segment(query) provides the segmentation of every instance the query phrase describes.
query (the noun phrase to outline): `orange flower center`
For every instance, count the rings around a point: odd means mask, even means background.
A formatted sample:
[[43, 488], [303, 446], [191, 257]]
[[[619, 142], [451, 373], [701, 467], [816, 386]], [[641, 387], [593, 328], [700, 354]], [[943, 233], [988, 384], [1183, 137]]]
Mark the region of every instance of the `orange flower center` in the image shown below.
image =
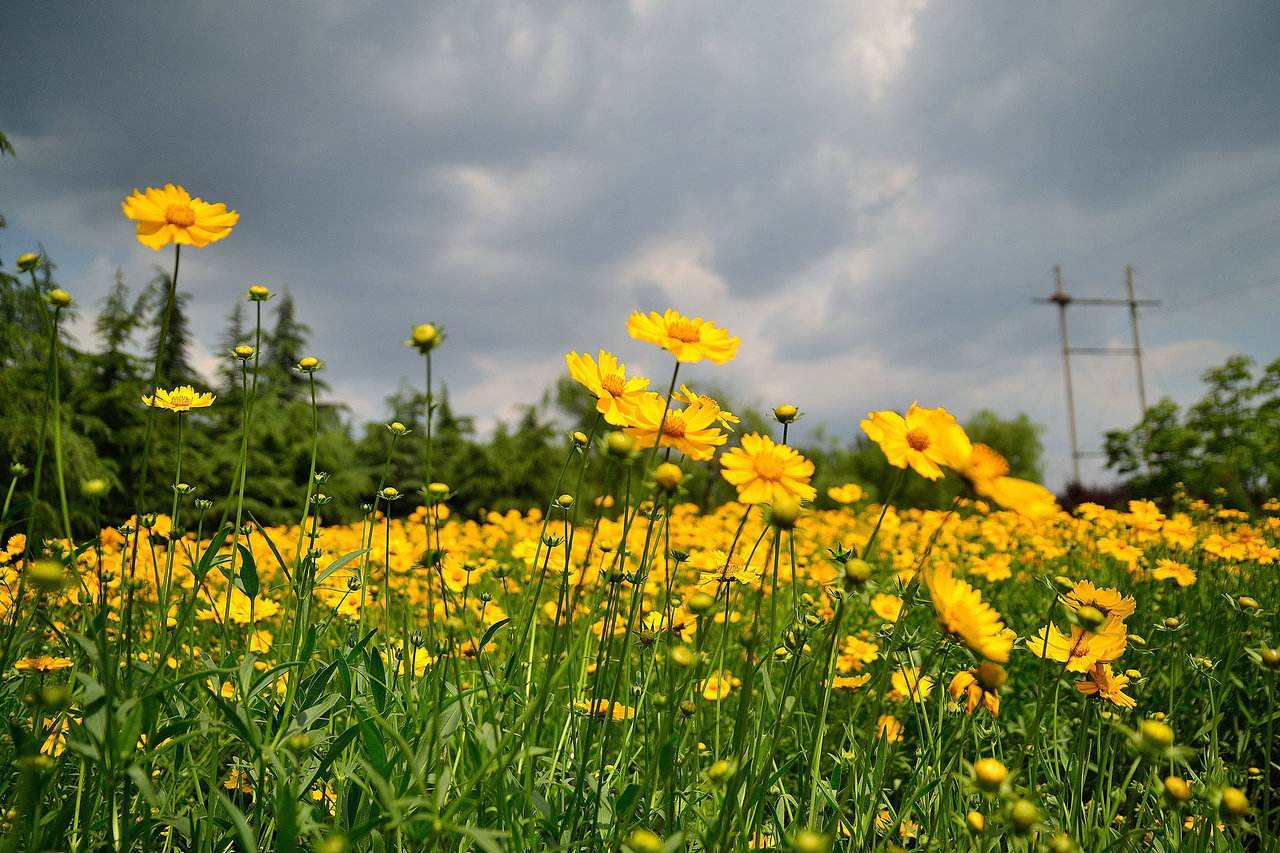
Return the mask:
[[176, 203], [168, 206], [165, 211], [165, 218], [167, 223], [181, 228], [189, 227], [195, 224], [196, 219], [196, 215], [193, 209], [186, 204]]
[[765, 480], [776, 481], [782, 479], [785, 468], [783, 461], [775, 454], [770, 453], [758, 455], [753, 461], [753, 467], [758, 477]]
[[667, 334], [671, 337], [686, 343], [692, 343], [700, 340], [700, 335], [699, 328], [694, 325], [691, 321], [681, 319], [668, 324], [667, 329]]
[[191, 397], [183, 393], [170, 394], [169, 401], [170, 405], [174, 408], [190, 408], [193, 401]]
[[922, 452], [930, 446], [930, 439], [927, 433], [922, 429], [916, 428], [907, 432], [905, 438], [908, 445], [915, 451]]
[[686, 433], [686, 425], [681, 414], [674, 412], [668, 412], [662, 429], [664, 436], [677, 439], [685, 437]]
[[625, 381], [619, 374], [609, 374], [601, 377], [601, 383], [602, 389], [610, 395], [615, 397], [623, 395], [625, 388]]

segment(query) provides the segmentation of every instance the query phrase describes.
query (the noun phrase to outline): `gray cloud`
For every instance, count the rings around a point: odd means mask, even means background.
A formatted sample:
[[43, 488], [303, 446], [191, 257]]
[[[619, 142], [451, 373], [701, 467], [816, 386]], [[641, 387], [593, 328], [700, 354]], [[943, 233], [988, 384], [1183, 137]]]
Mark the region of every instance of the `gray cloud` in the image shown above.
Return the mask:
[[[244, 219], [232, 237], [184, 262], [183, 287], [194, 292], [202, 342], [211, 349], [235, 294], [255, 280], [293, 291], [336, 390], [365, 418], [381, 416], [380, 398], [419, 367], [400, 343], [411, 323], [432, 318], [451, 328], [438, 364], [461, 405], [486, 419], [507, 414], [559, 374], [566, 349], [614, 348], [640, 369], [665, 374], [662, 358], [624, 336], [629, 310], [673, 306], [712, 317], [744, 337], [741, 359], [724, 369], [697, 368], [691, 378], [730, 384], [747, 399], [797, 401], [818, 422], [848, 434], [865, 409], [936, 400], [964, 413], [986, 405], [1046, 422], [1053, 484], [1067, 472], [1055, 320], [1029, 299], [1051, 289], [1050, 266], [1062, 262], [1074, 292], [1119, 295], [1123, 264], [1135, 263], [1142, 292], [1168, 300], [1144, 319], [1153, 395], [1194, 396], [1200, 370], [1236, 350], [1273, 359], [1276, 291], [1280, 206], [1280, 111], [1274, 108], [1280, 14], [1273, 5], [962, 5], [900, 0], [861, 4], [675, 4], [652, 0], [627, 4], [531, 3], [23, 4], [9, 16], [0, 121], [21, 155], [0, 165], [7, 256], [41, 239], [85, 304], [101, 296], [116, 264], [136, 283], [167, 258], [135, 245], [117, 203], [131, 187], [172, 180], [239, 209]], [[1081, 363], [1082, 430], [1092, 445], [1102, 429], [1133, 420], [1132, 365], [1123, 360]], [[1073, 332], [1081, 343], [1125, 342], [1124, 315], [1073, 313]]]

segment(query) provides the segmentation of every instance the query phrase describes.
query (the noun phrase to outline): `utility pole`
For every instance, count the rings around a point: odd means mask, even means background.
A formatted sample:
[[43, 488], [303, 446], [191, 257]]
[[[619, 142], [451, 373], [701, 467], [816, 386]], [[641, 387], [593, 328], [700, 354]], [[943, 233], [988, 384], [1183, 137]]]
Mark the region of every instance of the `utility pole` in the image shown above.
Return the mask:
[[[1147, 406], [1138, 324], [1138, 307], [1143, 306], [1155, 306], [1160, 304], [1159, 300], [1140, 300], [1135, 297], [1132, 266], [1125, 267], [1126, 299], [1096, 298], [1074, 298], [1064, 290], [1061, 265], [1054, 265], [1055, 291], [1050, 297], [1032, 299], [1036, 304], [1057, 304], [1066, 396], [1068, 429], [1071, 447], [1073, 482], [1080, 483], [1079, 461], [1082, 457], [1101, 455], [1096, 451], [1083, 451], [1079, 449], [1070, 359], [1071, 355], [1133, 355], [1135, 360], [1140, 416], [1145, 417]], [[1071, 347], [1069, 343], [1067, 317], [1067, 306], [1074, 304], [1096, 306], [1128, 306], [1132, 340], [1132, 347]]]

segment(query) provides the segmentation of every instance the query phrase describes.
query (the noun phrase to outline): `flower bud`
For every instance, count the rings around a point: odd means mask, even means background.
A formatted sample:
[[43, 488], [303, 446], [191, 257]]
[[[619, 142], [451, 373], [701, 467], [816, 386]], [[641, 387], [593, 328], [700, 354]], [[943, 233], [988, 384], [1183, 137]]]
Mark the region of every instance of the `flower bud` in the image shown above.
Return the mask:
[[672, 648], [670, 652], [670, 658], [673, 663], [683, 668], [689, 668], [696, 664], [696, 657], [691, 649], [686, 645], [677, 645]]
[[779, 423], [785, 424], [789, 424], [795, 421], [799, 417], [799, 412], [796, 406], [789, 404], [782, 404], [773, 409], [774, 416]]
[[109, 489], [109, 484], [104, 478], [92, 478], [83, 482], [81, 487], [84, 495], [91, 498], [99, 498], [105, 495]]
[[794, 527], [801, 515], [802, 508], [799, 502], [791, 498], [783, 498], [773, 503], [770, 514], [770, 523], [781, 529], [790, 529]]
[[1268, 648], [1261, 651], [1261, 662], [1266, 668], [1274, 670], [1280, 669], [1280, 649]]
[[251, 301], [262, 302], [271, 298], [271, 291], [266, 287], [262, 285], [251, 285], [248, 290], [248, 299]]
[[380, 490], [379, 496], [384, 500], [389, 501], [398, 500], [401, 496], [401, 494], [395, 487], [387, 486]]
[[827, 853], [831, 848], [831, 839], [827, 836], [809, 829], [801, 829], [790, 840], [791, 850], [795, 853]]
[[715, 604], [715, 600], [710, 594], [703, 592], [695, 592], [689, 599], [688, 606], [691, 611], [697, 614], [701, 614], [710, 610]]
[[863, 586], [870, 578], [874, 569], [869, 563], [859, 558], [850, 558], [845, 561], [843, 566], [846, 583], [852, 586]]
[[47, 560], [38, 560], [31, 564], [26, 573], [31, 583], [39, 589], [48, 592], [53, 592], [62, 588], [68, 579], [65, 567], [59, 561]]
[[301, 358], [297, 365], [297, 369], [303, 372], [311, 373], [319, 369], [323, 366], [321, 361], [317, 357], [311, 356]]
[[575, 500], [573, 496], [567, 493], [565, 494], [561, 494], [556, 500], [556, 505], [562, 509], [569, 509], [573, 507]]
[[980, 759], [974, 763], [974, 770], [975, 778], [979, 786], [989, 792], [997, 791], [1005, 781], [1008, 774], [1005, 765], [997, 759], [988, 757]]
[[69, 292], [61, 288], [57, 288], [50, 291], [46, 297], [50, 305], [56, 308], [66, 308], [71, 306], [73, 299]]
[[28, 272], [39, 266], [40, 262], [40, 254], [27, 252], [19, 255], [16, 261], [19, 270], [23, 272]]
[[729, 779], [736, 770], [736, 762], [726, 759], [720, 759], [713, 763], [707, 772], [707, 778], [712, 782], [716, 784], [721, 784]]
[[1071, 853], [1075, 850], [1075, 846], [1070, 837], [1064, 832], [1059, 832], [1050, 839], [1048, 847], [1050, 853]]
[[680, 468], [676, 465], [670, 462], [659, 465], [655, 471], [654, 476], [655, 481], [660, 488], [668, 492], [673, 492], [678, 488], [683, 479], [684, 474]]
[[612, 455], [618, 457], [626, 457], [635, 451], [635, 442], [632, 437], [620, 431], [616, 431], [610, 433], [607, 439], [607, 451]]
[[638, 828], [628, 836], [626, 844], [635, 853], [662, 853], [664, 846], [662, 838], [648, 829]]
[[975, 810], [970, 810], [966, 816], [966, 823], [970, 831], [975, 834], [980, 834], [984, 832], [986, 822], [983, 814]]
[[1076, 614], [1077, 618], [1082, 628], [1088, 631], [1095, 631], [1104, 624], [1106, 617], [1102, 611], [1095, 607], [1088, 605], [1079, 608]]
[[1173, 746], [1174, 740], [1174, 731], [1167, 723], [1152, 719], [1142, 720], [1139, 726], [1139, 732], [1143, 745], [1158, 750], [1166, 750]]
[[398, 421], [394, 421], [386, 425], [389, 432], [397, 436], [405, 436], [409, 431], [408, 427], [402, 422]]
[[1007, 679], [1007, 674], [1004, 668], [997, 663], [985, 661], [976, 668], [975, 676], [980, 686], [987, 692], [996, 693], [1002, 689]]
[[1009, 813], [1009, 824], [1019, 834], [1028, 834], [1040, 819], [1039, 809], [1031, 802], [1025, 799], [1018, 799], [1011, 805]]
[[1191, 788], [1187, 780], [1181, 777], [1171, 775], [1164, 778], [1164, 792], [1169, 801], [1174, 804], [1183, 803], [1191, 799], [1192, 795]]
[[1228, 787], [1223, 789], [1221, 797], [1220, 808], [1223, 815], [1229, 818], [1243, 818], [1250, 812], [1250, 804], [1246, 795], [1236, 787]]
[[233, 351], [234, 356], [242, 360], [247, 360], [253, 357], [256, 351], [252, 345], [242, 344], [235, 347]]
[[430, 323], [416, 325], [412, 330], [410, 344], [423, 353], [429, 352], [442, 342], [442, 336], [438, 327]]
[[1238, 605], [1245, 610], [1251, 610], [1255, 611], [1260, 609], [1260, 604], [1255, 598], [1241, 595], [1237, 600]]

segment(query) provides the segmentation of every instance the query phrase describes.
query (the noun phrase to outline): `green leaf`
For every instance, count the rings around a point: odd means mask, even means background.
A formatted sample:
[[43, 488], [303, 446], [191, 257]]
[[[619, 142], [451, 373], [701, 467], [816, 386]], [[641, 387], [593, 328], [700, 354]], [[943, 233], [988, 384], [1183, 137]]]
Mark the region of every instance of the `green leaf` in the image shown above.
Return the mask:
[[239, 544], [238, 548], [242, 559], [237, 584], [244, 593], [251, 599], [256, 598], [260, 589], [260, 582], [257, 572], [256, 562], [250, 549], [243, 544]]
[[318, 586], [339, 570], [358, 557], [366, 553], [367, 549], [359, 549], [348, 553], [336, 559], [317, 575], [315, 582]]

